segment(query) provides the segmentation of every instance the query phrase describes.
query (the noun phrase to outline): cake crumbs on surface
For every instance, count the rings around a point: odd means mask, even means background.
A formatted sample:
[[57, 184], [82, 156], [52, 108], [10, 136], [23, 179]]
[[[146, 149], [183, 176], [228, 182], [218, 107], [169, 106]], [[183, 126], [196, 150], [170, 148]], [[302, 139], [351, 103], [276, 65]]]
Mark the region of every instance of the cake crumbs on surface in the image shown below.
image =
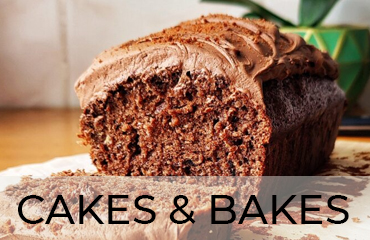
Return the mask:
[[[202, 181], [202, 188], [197, 184], [186, 184], [189, 182], [158, 182], [145, 179], [107, 177], [107, 178], [98, 177], [90, 178], [95, 174], [85, 173], [82, 169], [76, 173], [69, 171], [65, 171], [44, 179], [39, 179], [27, 178], [20, 183], [13, 186], [12, 192], [6, 191], [5, 194], [11, 194], [10, 199], [11, 206], [15, 206], [15, 197], [27, 194], [31, 191], [36, 195], [41, 196], [45, 199], [44, 204], [37, 203], [36, 206], [28, 201], [25, 207], [36, 207], [36, 214], [49, 211], [54, 202], [47, 200], [54, 197], [62, 192], [69, 193], [64, 196], [65, 204], [68, 206], [70, 214], [76, 223], [79, 203], [75, 195], [87, 195], [101, 194], [105, 198], [110, 195], [116, 195], [121, 194], [125, 191], [129, 192], [131, 196], [139, 196], [151, 194], [162, 201], [157, 202], [156, 205], [150, 208], [158, 213], [162, 213], [166, 215], [171, 211], [173, 206], [168, 199], [174, 200], [174, 195], [179, 192], [186, 193], [191, 193], [188, 202], [189, 207], [195, 211], [199, 210], [201, 215], [207, 216], [211, 214], [209, 203], [210, 201], [209, 196], [214, 193], [220, 191], [226, 195], [233, 196], [235, 190], [224, 186], [220, 187], [209, 186]], [[54, 220], [48, 225], [43, 224], [21, 226], [16, 233], [33, 237], [41, 235], [43, 239], [50, 234], [54, 234], [55, 238], [62, 239], [68, 238], [63, 234], [66, 234], [71, 230], [67, 221], [59, 220]], [[231, 225], [217, 226], [211, 226], [207, 229], [201, 224], [196, 226], [188, 232], [195, 235], [201, 231], [203, 235], [212, 234], [211, 239], [226, 239], [219, 237], [230, 233], [231, 229]], [[145, 218], [141, 211], [131, 211], [134, 204], [130, 201], [115, 201], [113, 205], [122, 206], [119, 204], [129, 204], [130, 215], [116, 215], [118, 220], [122, 216], [130, 222], [136, 217], [141, 219]], [[8, 234], [14, 232], [15, 228], [12, 224], [12, 220], [6, 220], [0, 228], [0, 233]], [[108, 207], [104, 199], [98, 206], [94, 206], [94, 212], [99, 216], [106, 212]], [[143, 206], [153, 205], [152, 201], [143, 201], [139, 204]], [[85, 198], [86, 202], [92, 202], [94, 196], [89, 199]], [[66, 176], [87, 176], [86, 178], [76, 177], [63, 177]], [[56, 212], [63, 212], [63, 208], [56, 210]], [[226, 204], [220, 200], [219, 205]], [[200, 217], [201, 220], [209, 217]], [[83, 231], [82, 234], [90, 234]], [[17, 188], [17, 193], [13, 190]]]
[[356, 223], [360, 223], [361, 221], [358, 217], [354, 217], [353, 219], [352, 217], [352, 221]]
[[281, 236], [274, 236], [273, 240], [288, 240], [288, 238]]
[[336, 237], [341, 239], [348, 240], [349, 240], [349, 238], [337, 235], [336, 236]]
[[370, 152], [368, 151], [363, 151], [358, 153], [360, 155], [370, 155]]
[[37, 224], [34, 229], [35, 232], [40, 233], [45, 230], [44, 226], [43, 228], [41, 224]]
[[370, 152], [366, 151], [362, 151], [362, 152], [355, 153], [354, 155], [357, 159], [355, 160], [361, 160], [370, 161]]
[[324, 228], [326, 228], [330, 225], [334, 225], [331, 223], [326, 221], [322, 221], [321, 227], [322, 226]]
[[320, 240], [320, 239], [317, 235], [313, 234], [306, 234], [306, 235], [300, 238], [300, 240]]
[[9, 219], [5, 221], [1, 227], [0, 225], [0, 233], [6, 234], [10, 234], [14, 233], [15, 229], [15, 226], [12, 224], [11, 219]]
[[49, 228], [52, 233], [56, 236], [60, 233], [63, 227], [63, 226], [64, 225], [60, 224], [54, 222], [52, 223], [51, 223]]

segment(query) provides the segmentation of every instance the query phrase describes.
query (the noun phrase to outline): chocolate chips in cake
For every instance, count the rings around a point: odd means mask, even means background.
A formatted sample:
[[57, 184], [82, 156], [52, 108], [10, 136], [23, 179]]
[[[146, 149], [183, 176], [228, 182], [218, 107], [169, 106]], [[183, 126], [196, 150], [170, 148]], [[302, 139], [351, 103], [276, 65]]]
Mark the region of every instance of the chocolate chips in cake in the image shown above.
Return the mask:
[[266, 21], [235, 18], [223, 15], [209, 15], [177, 26], [113, 48], [100, 54], [91, 67], [80, 77], [75, 86], [83, 112], [80, 120], [81, 132], [80, 137], [91, 147], [90, 156], [100, 172], [115, 175], [143, 175], [147, 176], [168, 175], [218, 175], [222, 176], [291, 175], [310, 175], [328, 159], [334, 145], [339, 122], [344, 110], [345, 100], [344, 94], [334, 81], [338, 75], [337, 65], [327, 54], [306, 43], [297, 35], [280, 33], [276, 26]]

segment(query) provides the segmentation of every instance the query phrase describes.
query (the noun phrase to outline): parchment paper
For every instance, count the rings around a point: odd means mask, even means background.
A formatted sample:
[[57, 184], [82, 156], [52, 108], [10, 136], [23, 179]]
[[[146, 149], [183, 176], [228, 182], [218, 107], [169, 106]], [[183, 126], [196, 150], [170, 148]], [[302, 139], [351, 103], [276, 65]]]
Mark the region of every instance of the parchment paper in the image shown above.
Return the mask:
[[[347, 209], [350, 214], [350, 218], [345, 224], [339, 225], [294, 225], [290, 224], [270, 225], [264, 225], [257, 221], [252, 223], [253, 226], [260, 227], [267, 227], [265, 232], [261, 233], [248, 229], [242, 229], [233, 234], [233, 239], [237, 240], [250, 239], [370, 239], [370, 189], [369, 184], [361, 192], [361, 196], [354, 197], [352, 201]], [[326, 176], [330, 175], [339, 176], [370, 176], [370, 143], [355, 142], [349, 141], [337, 141], [334, 151], [328, 164], [325, 169], [318, 173], [318, 175]], [[31, 164], [10, 168], [4, 171], [0, 172], [0, 176], [9, 176], [7, 182], [0, 182], [0, 190], [10, 184], [17, 183], [22, 175], [31, 175], [39, 177], [46, 177], [53, 173], [59, 172], [65, 170], [70, 170], [85, 169], [86, 172], [92, 172], [96, 171], [88, 154], [81, 154], [79, 155], [56, 158], [41, 164]], [[342, 215], [337, 217], [341, 219]]]

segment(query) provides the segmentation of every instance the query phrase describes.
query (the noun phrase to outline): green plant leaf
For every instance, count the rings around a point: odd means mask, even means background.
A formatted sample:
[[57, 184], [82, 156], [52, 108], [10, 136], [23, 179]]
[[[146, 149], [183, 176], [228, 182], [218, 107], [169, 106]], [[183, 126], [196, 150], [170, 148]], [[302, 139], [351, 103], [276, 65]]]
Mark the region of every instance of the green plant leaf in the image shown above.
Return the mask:
[[308, 26], [315, 27], [321, 23], [333, 7], [338, 1], [339, 0], [301, 0], [299, 10], [299, 25], [302, 26]]
[[249, 0], [200, 0], [203, 2], [214, 2], [230, 4], [239, 5], [246, 7], [252, 12], [256, 15], [258, 15], [265, 19], [272, 21], [283, 26], [293, 26], [295, 25], [272, 12], [261, 6], [253, 1]]
[[254, 19], [259, 19], [263, 18], [262, 16], [254, 12], [250, 12], [245, 14], [241, 17], [245, 18]]

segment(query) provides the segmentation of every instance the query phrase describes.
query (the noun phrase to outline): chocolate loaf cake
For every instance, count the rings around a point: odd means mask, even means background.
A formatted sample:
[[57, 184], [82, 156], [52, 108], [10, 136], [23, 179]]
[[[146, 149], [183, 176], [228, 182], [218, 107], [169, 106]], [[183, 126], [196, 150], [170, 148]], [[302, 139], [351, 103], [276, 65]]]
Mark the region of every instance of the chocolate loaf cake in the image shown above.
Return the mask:
[[81, 132], [80, 137], [91, 147], [90, 156], [99, 171], [114, 175], [215, 175], [221, 176], [294, 175], [310, 175], [327, 160], [333, 148], [339, 123], [344, 110], [345, 98], [335, 81], [338, 76], [338, 66], [328, 55], [309, 45], [298, 35], [280, 33], [276, 26], [264, 20], [250, 20], [221, 15], [212, 15], [193, 20], [137, 40], [128, 42], [104, 52], [98, 56], [93, 64], [77, 81], [75, 87], [83, 113], [80, 119]]
[[[230, 239], [232, 224], [211, 224], [211, 194], [219, 194], [233, 196], [236, 188], [228, 187], [215, 187], [203, 185], [185, 184], [174, 182], [155, 181], [148, 178], [102, 176], [102, 174], [88, 174], [84, 172], [65, 172], [43, 179], [35, 179], [28, 177], [24, 178], [19, 184], [8, 186], [6, 190], [0, 193], [0, 239], [110, 239], [175, 240], [197, 240]], [[182, 210], [187, 212], [194, 211], [192, 218], [194, 223], [190, 221], [180, 224], [174, 223], [169, 216], [176, 209], [173, 203], [175, 197], [180, 193], [188, 197], [188, 202]], [[19, 218], [18, 207], [21, 200], [28, 195], [36, 195], [44, 198], [42, 202], [36, 199], [30, 199], [23, 204], [22, 211], [26, 218], [34, 221], [43, 217], [43, 221], [36, 224], [28, 224]], [[90, 212], [83, 216], [84, 220], [81, 225], [80, 206], [80, 194], [84, 197], [83, 209], [87, 208], [98, 196], [103, 195], [100, 199], [92, 208], [95, 214], [104, 224], [100, 224]], [[60, 202], [54, 213], [69, 213], [74, 223], [72, 224], [67, 216], [54, 217], [47, 223], [48, 216], [52, 209], [58, 195], [62, 194], [67, 211]], [[148, 221], [154, 216], [146, 210], [138, 209], [134, 203], [136, 198], [145, 195], [153, 196], [152, 200], [145, 198], [138, 201], [141, 207], [151, 210], [156, 214], [152, 223], [139, 223], [134, 220]], [[229, 206], [229, 202], [225, 199], [219, 199], [214, 202], [217, 208]], [[226, 220], [230, 218], [229, 213], [220, 211], [217, 215], [217, 220]], [[112, 214], [112, 219], [115, 223], [108, 221], [110, 205], [108, 201], [112, 201], [112, 207], [116, 209]], [[175, 220], [185, 220], [185, 216], [178, 211], [173, 214]], [[108, 200], [108, 196], [115, 196], [115, 200]], [[127, 194], [128, 198], [116, 197]], [[181, 207], [182, 201], [177, 201]], [[117, 221], [128, 221], [125, 223]]]

